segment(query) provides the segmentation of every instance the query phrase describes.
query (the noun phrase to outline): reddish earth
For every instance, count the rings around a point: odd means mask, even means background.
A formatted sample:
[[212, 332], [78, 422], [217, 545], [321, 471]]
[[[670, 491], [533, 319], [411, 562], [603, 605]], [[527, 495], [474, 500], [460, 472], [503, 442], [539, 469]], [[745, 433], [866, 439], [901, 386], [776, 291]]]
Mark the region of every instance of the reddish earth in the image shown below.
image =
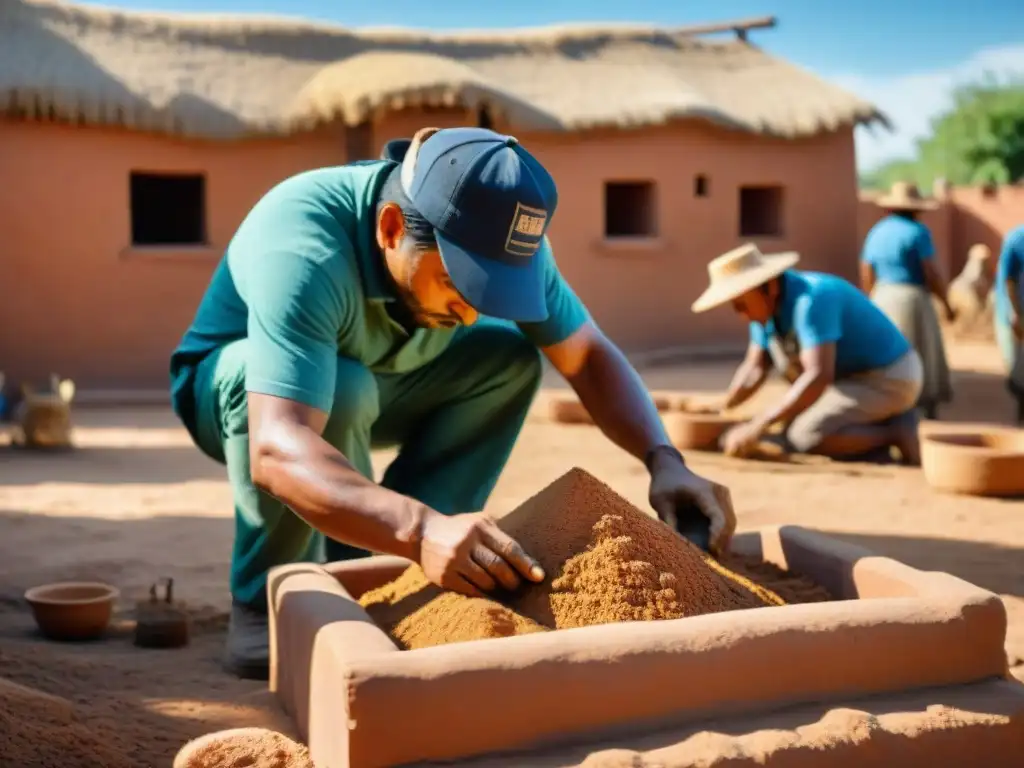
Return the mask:
[[[258, 684], [235, 681], [218, 671], [217, 660], [229, 598], [226, 587], [232, 531], [230, 496], [222, 468], [199, 454], [167, 409], [82, 410], [76, 412], [78, 452], [43, 456], [4, 451], [0, 472], [0, 554], [4, 575], [0, 590], [0, 676], [66, 698], [80, 708], [86, 728], [113, 727], [119, 720], [155, 735], [135, 753], [136, 764], [166, 764], [185, 740], [222, 727], [264, 726], [287, 730]], [[929, 489], [919, 471], [897, 467], [811, 463], [803, 465], [763, 464], [694, 453], [691, 467], [731, 487], [741, 529], [787, 522], [827, 532], [923, 569], [947, 571], [1001, 595], [1011, 616], [1007, 649], [1018, 678], [1024, 675], [1024, 503], [940, 495]], [[57, 580], [107, 580], [122, 589], [124, 608], [143, 597], [153, 581], [173, 576], [177, 593], [201, 618], [191, 647], [177, 651], [141, 651], [132, 647], [129, 634], [116, 631], [110, 641], [83, 646], [62, 646], [38, 640], [31, 632], [31, 619], [20, 597], [26, 587]], [[587, 426], [559, 427], [538, 417], [528, 424], [490, 504], [493, 510], [507, 511], [576, 465], [587, 470], [636, 504], [645, 507], [646, 479], [643, 468]], [[946, 420], [1008, 422], [1014, 411], [999, 375], [996, 352], [985, 343], [951, 348], [958, 401], [942, 414]], [[710, 392], [726, 384], [732, 366], [706, 363], [658, 368], [645, 375], [651, 388]], [[376, 456], [378, 469], [386, 464], [389, 454]]]

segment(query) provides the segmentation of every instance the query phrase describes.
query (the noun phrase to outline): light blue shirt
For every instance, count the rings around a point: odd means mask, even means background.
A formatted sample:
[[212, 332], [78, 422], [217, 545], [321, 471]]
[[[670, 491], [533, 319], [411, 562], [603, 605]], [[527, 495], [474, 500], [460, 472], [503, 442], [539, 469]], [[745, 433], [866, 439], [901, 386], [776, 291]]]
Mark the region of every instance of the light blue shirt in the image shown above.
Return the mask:
[[777, 335], [784, 346], [787, 339], [794, 339], [799, 349], [804, 350], [831, 343], [836, 345], [835, 375], [837, 379], [890, 365], [912, 349], [909, 342], [881, 310], [862, 292], [841, 277], [823, 273], [789, 270], [783, 274], [781, 302], [774, 316], [765, 327], [757, 323], [750, 323], [750, 340], [768, 351], [770, 335]]
[[995, 307], [997, 318], [1003, 322], [1008, 322], [1011, 307], [1007, 293], [1007, 283], [1011, 281], [1016, 283], [1019, 295], [1024, 295], [1024, 224], [1010, 231], [1004, 239], [997, 266], [994, 289], [995, 293]]
[[935, 252], [933, 241], [928, 228], [919, 222], [896, 215], [890, 214], [874, 225], [866, 237], [860, 260], [872, 266], [878, 283], [925, 285], [923, 262], [934, 258]]

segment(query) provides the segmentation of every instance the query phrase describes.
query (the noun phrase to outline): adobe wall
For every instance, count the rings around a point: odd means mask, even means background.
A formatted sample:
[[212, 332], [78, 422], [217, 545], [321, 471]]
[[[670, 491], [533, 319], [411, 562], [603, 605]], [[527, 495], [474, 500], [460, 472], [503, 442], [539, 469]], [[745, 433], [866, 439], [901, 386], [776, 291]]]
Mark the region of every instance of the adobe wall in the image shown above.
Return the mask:
[[[169, 355], [190, 321], [223, 249], [249, 208], [277, 181], [304, 169], [345, 160], [344, 142], [338, 132], [326, 131], [299, 139], [222, 144], [178, 141], [132, 132], [0, 121], [0, 241], [5, 291], [0, 307], [0, 366], [11, 383], [27, 379], [45, 384], [50, 371], [76, 379], [79, 389], [167, 388]], [[131, 248], [128, 173], [133, 170], [205, 173], [209, 246]]]
[[[939, 209], [923, 213], [920, 220], [930, 228], [939, 258], [947, 278], [955, 277], [964, 266], [967, 252], [972, 245], [982, 242], [990, 247], [994, 255], [998, 254], [1004, 237], [1009, 230], [1024, 224], [1024, 186], [1002, 186], [991, 189], [976, 187], [954, 187], [947, 192]], [[863, 194], [858, 205], [857, 222], [859, 248], [870, 229], [885, 213], [873, 203], [874, 195]]]
[[[0, 120], [0, 219], [6, 295], [0, 306], [0, 367], [12, 383], [26, 379], [43, 383], [51, 371], [75, 378], [80, 390], [166, 389], [168, 356], [187, 326], [223, 249], [251, 205], [276, 182], [303, 170], [347, 161], [346, 131], [334, 126], [293, 138], [222, 143], [173, 140], [143, 133]], [[561, 269], [608, 334], [629, 352], [684, 345], [742, 345], [744, 331], [727, 310], [694, 317], [688, 307], [706, 283], [705, 262], [745, 240], [738, 234], [738, 187], [745, 184], [771, 184], [783, 187], [782, 235], [756, 240], [765, 251], [800, 249], [808, 267], [854, 276], [858, 219], [852, 132], [848, 130], [794, 142], [754, 137], [697, 123], [669, 127], [563, 135], [520, 135], [559, 180], [560, 202], [551, 233]], [[132, 171], [205, 173], [209, 243], [205, 246], [131, 248], [128, 175]], [[611, 242], [603, 236], [603, 188], [606, 180], [652, 181], [655, 185], [655, 236]], [[374, 155], [388, 138], [407, 136], [423, 125], [451, 126], [476, 122], [461, 110], [408, 111], [393, 114], [374, 126], [368, 142]], [[707, 196], [694, 195], [694, 178], [705, 175]]]

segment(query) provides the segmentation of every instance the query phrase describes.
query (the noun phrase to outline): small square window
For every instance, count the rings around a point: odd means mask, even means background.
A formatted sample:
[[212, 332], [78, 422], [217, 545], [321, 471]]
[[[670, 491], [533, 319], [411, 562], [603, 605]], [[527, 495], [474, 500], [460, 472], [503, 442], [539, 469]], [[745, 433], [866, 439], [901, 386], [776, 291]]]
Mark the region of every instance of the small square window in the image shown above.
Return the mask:
[[201, 245], [206, 243], [206, 212], [205, 177], [199, 174], [156, 174], [132, 172], [130, 176], [130, 204], [132, 244], [144, 246], [167, 245]]
[[656, 189], [653, 181], [640, 182], [606, 182], [604, 198], [605, 208], [605, 236], [610, 238], [619, 237], [653, 237], [657, 235], [656, 203]]
[[700, 198], [709, 197], [709, 185], [707, 176], [699, 173], [694, 179], [694, 196]]
[[739, 189], [739, 233], [741, 237], [780, 236], [783, 232], [783, 188], [779, 186], [746, 186]]

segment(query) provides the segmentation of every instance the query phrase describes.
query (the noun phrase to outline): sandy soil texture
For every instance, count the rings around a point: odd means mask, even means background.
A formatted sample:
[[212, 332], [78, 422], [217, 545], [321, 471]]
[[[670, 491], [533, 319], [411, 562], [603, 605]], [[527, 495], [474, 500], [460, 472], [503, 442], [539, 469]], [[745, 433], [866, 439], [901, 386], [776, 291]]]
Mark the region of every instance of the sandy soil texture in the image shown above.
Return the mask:
[[[154, 737], [134, 748], [135, 765], [167, 765], [185, 740], [222, 727], [261, 726], [289, 731], [258, 684], [235, 681], [219, 671], [218, 658], [228, 602], [227, 576], [232, 534], [231, 500], [222, 467], [202, 457], [167, 409], [82, 410], [76, 412], [78, 451], [69, 454], [35, 455], [0, 448], [0, 677], [62, 697], [77, 707], [88, 728], [140, 728]], [[948, 571], [1003, 596], [1011, 618], [1007, 649], [1016, 674], [1024, 680], [1024, 502], [943, 496], [928, 489], [919, 471], [899, 467], [811, 463], [804, 465], [766, 464], [693, 454], [690, 466], [730, 486], [742, 529], [789, 522], [823, 531], [924, 569]], [[178, 597], [187, 602], [197, 619], [192, 646], [178, 651], [143, 651], [132, 647], [129, 631], [120, 625], [105, 642], [71, 647], [39, 640], [21, 596], [25, 588], [54, 580], [103, 579], [123, 590], [122, 609], [130, 609], [159, 577], [174, 577]], [[490, 503], [491, 510], [507, 511], [574, 466], [581, 466], [645, 509], [646, 477], [642, 467], [601, 437], [593, 426], [563, 427], [545, 423], [543, 396]], [[1009, 423], [1014, 411], [999, 374], [996, 352], [986, 343], [951, 348], [958, 400], [942, 414], [947, 421]], [[645, 375], [651, 388], [706, 392], [725, 386], [732, 366], [708, 363], [662, 367]], [[375, 457], [380, 470], [392, 456], [383, 452]]]

